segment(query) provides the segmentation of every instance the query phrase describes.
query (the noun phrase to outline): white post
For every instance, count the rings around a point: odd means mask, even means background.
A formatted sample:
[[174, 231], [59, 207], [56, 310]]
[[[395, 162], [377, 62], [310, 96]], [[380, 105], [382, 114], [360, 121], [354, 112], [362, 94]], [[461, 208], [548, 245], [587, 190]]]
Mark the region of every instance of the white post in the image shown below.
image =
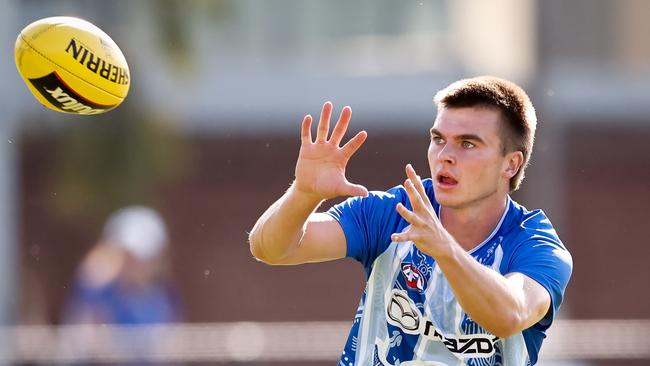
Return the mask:
[[[0, 78], [3, 90], [0, 100], [0, 325], [7, 325], [14, 322], [17, 299], [16, 284], [18, 277], [17, 273], [19, 260], [18, 251], [17, 229], [19, 224], [18, 195], [17, 183], [18, 177], [17, 160], [16, 121], [17, 114], [15, 96], [12, 90], [19, 86], [20, 77], [17, 73], [11, 54], [17, 34], [15, 0], [0, 0], [0, 49], [4, 50], [4, 57], [0, 58]], [[7, 343], [0, 340], [0, 344]]]

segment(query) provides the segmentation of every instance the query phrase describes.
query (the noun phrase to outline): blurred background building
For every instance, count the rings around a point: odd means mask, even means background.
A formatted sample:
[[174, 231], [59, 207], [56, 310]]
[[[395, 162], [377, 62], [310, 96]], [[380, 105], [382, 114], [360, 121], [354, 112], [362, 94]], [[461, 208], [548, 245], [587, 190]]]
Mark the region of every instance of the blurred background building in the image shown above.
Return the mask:
[[[248, 252], [247, 233], [260, 213], [290, 185], [299, 145], [299, 122], [305, 113], [317, 114], [324, 100], [332, 100], [337, 110], [348, 103], [354, 110], [351, 130], [367, 129], [370, 139], [348, 166], [349, 179], [373, 189], [386, 189], [403, 181], [403, 166], [410, 161], [423, 176], [427, 171], [428, 130], [436, 113], [431, 100], [435, 92], [457, 78], [491, 73], [520, 83], [531, 94], [540, 121], [534, 155], [523, 187], [513, 197], [530, 208], [543, 207], [574, 256], [574, 272], [558, 322], [542, 351], [542, 365], [647, 365], [650, 361], [650, 277], [647, 209], [650, 199], [650, 7], [647, 0], [497, 0], [332, 0], [328, 1], [274, 0], [144, 0], [140, 1], [60, 0], [0, 0], [0, 78], [3, 90], [0, 96], [0, 289], [0, 364], [48, 364], [75, 359], [74, 346], [61, 346], [60, 339], [82, 334], [85, 329], [60, 326], [66, 298], [70, 295], [76, 269], [111, 211], [132, 203], [155, 207], [168, 222], [170, 271], [183, 303], [185, 324], [147, 329], [159, 335], [161, 349], [152, 359], [200, 364], [331, 365], [339, 356], [365, 282], [361, 267], [350, 261], [274, 269], [256, 262]], [[119, 44], [131, 66], [131, 94], [117, 110], [96, 117], [65, 116], [40, 107], [20, 80], [11, 56], [16, 35], [29, 22], [51, 15], [81, 16], [99, 26]], [[120, 357], [120, 350], [96, 356], [109, 363]], [[126, 331], [106, 326], [108, 332]]]

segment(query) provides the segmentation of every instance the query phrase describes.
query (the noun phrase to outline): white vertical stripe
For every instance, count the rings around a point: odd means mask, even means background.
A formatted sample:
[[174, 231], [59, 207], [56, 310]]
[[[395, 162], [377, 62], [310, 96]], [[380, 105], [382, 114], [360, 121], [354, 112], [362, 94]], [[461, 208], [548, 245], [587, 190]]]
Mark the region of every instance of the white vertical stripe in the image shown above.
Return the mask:
[[[413, 245], [412, 243], [402, 243], [392, 242], [387, 248], [375, 261], [373, 265], [373, 270], [367, 283], [365, 308], [359, 328], [358, 345], [355, 360], [355, 365], [361, 365], [372, 364], [372, 356], [375, 343], [383, 348], [380, 353], [383, 356], [390, 342], [390, 338], [386, 331], [386, 322], [385, 318], [386, 304], [386, 296], [390, 296], [392, 288], [397, 276], [401, 273], [401, 266], [402, 258], [406, 256]], [[379, 298], [378, 290], [382, 292]], [[390, 266], [385, 264], [390, 263]]]
[[363, 365], [367, 364], [368, 346], [368, 340], [371, 322], [375, 320], [368, 314], [372, 312], [372, 300], [374, 296], [374, 286], [376, 275], [377, 275], [375, 270], [378, 259], [374, 262], [373, 270], [366, 286], [366, 296], [364, 305], [365, 309], [361, 318], [357, 338], [357, 348], [355, 356], [355, 365]]
[[503, 250], [500, 244], [496, 246], [496, 248], [494, 256], [495, 258], [491, 268], [497, 272], [500, 273], [500, 269], [499, 269], [503, 256]]

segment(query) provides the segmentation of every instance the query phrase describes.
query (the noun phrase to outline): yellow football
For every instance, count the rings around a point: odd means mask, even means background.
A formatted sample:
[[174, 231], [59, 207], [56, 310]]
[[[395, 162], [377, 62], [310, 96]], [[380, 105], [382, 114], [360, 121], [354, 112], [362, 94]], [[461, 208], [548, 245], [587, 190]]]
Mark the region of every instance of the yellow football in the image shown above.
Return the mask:
[[79, 18], [59, 16], [42, 19], [29, 24], [21, 31], [17, 38], [14, 51], [17, 68], [23, 79], [37, 100], [50, 109], [61, 112], [85, 115], [91, 115], [106, 112], [118, 106], [127, 96], [130, 84], [130, 73], [125, 57], [115, 42], [105, 33], [93, 24]]

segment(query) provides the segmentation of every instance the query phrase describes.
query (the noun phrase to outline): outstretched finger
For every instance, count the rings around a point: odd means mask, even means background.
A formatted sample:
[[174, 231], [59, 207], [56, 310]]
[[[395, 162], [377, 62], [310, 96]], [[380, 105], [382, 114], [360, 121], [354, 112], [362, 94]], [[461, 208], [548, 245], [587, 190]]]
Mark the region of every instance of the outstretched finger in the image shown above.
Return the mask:
[[312, 123], [312, 119], [311, 115], [306, 115], [303, 120], [302, 122], [301, 129], [301, 141], [302, 145], [307, 145], [312, 143], [311, 127]]
[[351, 196], [356, 196], [367, 197], [369, 193], [367, 188], [364, 186], [359, 184], [355, 184], [351, 183], [346, 180], [345, 185], [345, 194]]
[[424, 224], [422, 220], [415, 212], [408, 209], [401, 203], [397, 203], [396, 208], [397, 212], [408, 222], [413, 226], [421, 226]]
[[365, 141], [367, 137], [367, 131], [360, 131], [341, 148], [344, 155], [348, 158], [355, 154], [358, 149], [362, 146]]
[[347, 130], [351, 116], [352, 111], [349, 106], [345, 106], [342, 110], [339, 118], [333, 130], [329, 141], [333, 143], [337, 146], [339, 146]]
[[404, 186], [408, 196], [410, 202], [412, 207], [413, 207], [413, 211], [418, 211], [422, 212], [427, 210], [426, 204], [424, 203], [422, 198], [417, 191], [413, 183], [410, 179], [404, 181]]
[[410, 229], [406, 229], [408, 230], [398, 233], [393, 233], [391, 236], [391, 240], [394, 242], [404, 242], [411, 241]]
[[406, 172], [407, 176], [413, 184], [417, 192], [420, 196], [422, 198], [423, 202], [427, 208], [433, 208], [426, 192], [424, 186], [421, 179], [417, 174], [410, 163], [406, 165]]
[[316, 142], [325, 142], [327, 139], [332, 109], [332, 103], [328, 101], [323, 104], [323, 105], [317, 130]]

